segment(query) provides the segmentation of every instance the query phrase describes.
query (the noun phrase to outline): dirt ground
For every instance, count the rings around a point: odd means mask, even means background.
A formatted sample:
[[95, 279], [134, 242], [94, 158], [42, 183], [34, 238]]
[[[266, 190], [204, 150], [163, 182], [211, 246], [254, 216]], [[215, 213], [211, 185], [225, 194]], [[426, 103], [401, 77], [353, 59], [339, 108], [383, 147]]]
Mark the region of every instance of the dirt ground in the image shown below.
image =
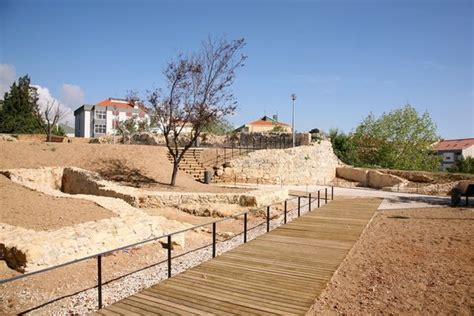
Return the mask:
[[62, 198], [58, 198], [39, 192], [33, 191], [11, 181], [3, 175], [0, 175], [0, 222], [29, 229], [38, 230], [49, 230], [86, 222], [115, 217], [116, 214], [90, 201], [76, 199]]
[[442, 314], [473, 315], [474, 308], [474, 209], [444, 207], [403, 210], [390, 210], [378, 212], [357, 243], [343, 262], [325, 290], [308, 314], [312, 315], [327, 314], [370, 315], [387, 314]]
[[19, 142], [10, 142], [0, 141], [0, 169], [23, 168], [37, 168], [43, 166], [74, 166], [98, 172], [105, 179], [116, 181], [126, 185], [138, 187], [151, 188], [155, 190], [209, 192], [233, 192], [238, 190], [203, 184], [196, 181], [192, 176], [180, 171], [178, 175], [176, 187], [169, 187], [169, 183], [172, 171], [172, 165], [166, 157], [166, 148], [159, 146], [111, 144], [59, 143]]

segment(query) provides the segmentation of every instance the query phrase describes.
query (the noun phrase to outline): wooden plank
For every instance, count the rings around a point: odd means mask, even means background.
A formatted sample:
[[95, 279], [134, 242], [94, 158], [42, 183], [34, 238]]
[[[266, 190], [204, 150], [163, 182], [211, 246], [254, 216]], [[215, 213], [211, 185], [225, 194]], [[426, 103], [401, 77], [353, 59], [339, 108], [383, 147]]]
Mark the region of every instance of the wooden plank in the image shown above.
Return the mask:
[[228, 315], [243, 314], [247, 315], [304, 314], [322, 291], [368, 223], [381, 201], [380, 199], [366, 198], [365, 199], [335, 200], [257, 238], [220, 256], [173, 277], [98, 311], [102, 314], [209, 314]]

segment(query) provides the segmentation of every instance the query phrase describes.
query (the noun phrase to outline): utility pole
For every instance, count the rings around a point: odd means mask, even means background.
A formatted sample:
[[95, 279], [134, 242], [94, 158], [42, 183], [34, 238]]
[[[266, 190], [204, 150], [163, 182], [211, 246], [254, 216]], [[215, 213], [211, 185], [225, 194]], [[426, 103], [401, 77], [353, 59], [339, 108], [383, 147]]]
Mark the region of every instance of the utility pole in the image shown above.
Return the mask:
[[294, 148], [295, 146], [296, 135], [295, 132], [295, 101], [297, 97], [296, 94], [292, 94], [291, 96], [292, 102], [292, 144]]

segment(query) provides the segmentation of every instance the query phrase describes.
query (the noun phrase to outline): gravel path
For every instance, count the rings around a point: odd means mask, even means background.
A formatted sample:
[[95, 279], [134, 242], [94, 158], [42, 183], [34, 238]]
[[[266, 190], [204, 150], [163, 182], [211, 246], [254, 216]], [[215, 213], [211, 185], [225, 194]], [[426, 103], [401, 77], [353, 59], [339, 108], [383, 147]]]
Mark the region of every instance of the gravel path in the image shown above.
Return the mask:
[[[106, 306], [156, 284], [167, 278], [167, 262], [165, 262], [111, 282], [103, 286], [103, 305]], [[82, 292], [76, 295], [62, 299], [35, 310], [30, 314], [41, 315], [55, 315], [86, 314], [97, 310], [98, 300], [98, 289], [94, 288]], [[211, 259], [212, 255], [212, 247], [208, 246], [203, 249], [186, 254], [172, 260], [172, 275], [175, 275]], [[243, 244], [243, 234], [239, 234], [225, 241], [218, 242], [216, 246], [217, 255], [222, 254]], [[249, 241], [267, 232], [265, 219], [262, 224], [252, 229], [247, 231], [247, 240]], [[283, 224], [283, 212], [275, 218], [270, 221], [270, 229], [272, 230]], [[305, 214], [308, 210], [308, 198], [301, 198], [301, 215]], [[287, 217], [288, 222], [292, 220], [298, 216], [296, 208], [288, 212]], [[313, 209], [317, 203], [313, 201]]]
[[[416, 208], [430, 208], [440, 206], [445, 206], [450, 204], [450, 197], [446, 196], [438, 196], [409, 193], [394, 192], [365, 188], [356, 188], [334, 187], [335, 196], [340, 197], [378, 197], [384, 199], [378, 210], [393, 209]], [[319, 190], [323, 193], [326, 187], [328, 190], [328, 194], [330, 195], [331, 186], [317, 185], [288, 185], [284, 186], [276, 185], [259, 185], [258, 188], [279, 188], [281, 187], [296, 191], [313, 192]], [[256, 187], [255, 185], [239, 184], [237, 182], [237, 186], [246, 187]]]

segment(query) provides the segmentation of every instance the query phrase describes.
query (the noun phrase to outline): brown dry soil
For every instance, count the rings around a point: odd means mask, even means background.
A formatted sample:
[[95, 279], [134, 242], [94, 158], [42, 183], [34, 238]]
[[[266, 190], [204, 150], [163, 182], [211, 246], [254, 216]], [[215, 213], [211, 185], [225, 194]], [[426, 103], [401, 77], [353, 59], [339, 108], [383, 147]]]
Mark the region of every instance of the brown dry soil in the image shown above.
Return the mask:
[[73, 166], [98, 172], [105, 179], [119, 182], [125, 185], [137, 187], [150, 188], [154, 190], [208, 192], [240, 192], [241, 190], [202, 184], [194, 180], [192, 176], [180, 171], [178, 175], [176, 187], [170, 187], [169, 184], [172, 171], [172, 165], [166, 157], [166, 148], [161, 146], [106, 144], [62, 143], [16, 142], [0, 142], [0, 169], [23, 168], [37, 168], [43, 166]]
[[33, 191], [11, 181], [3, 175], [0, 175], [0, 222], [29, 229], [38, 230], [51, 230], [80, 223], [99, 220], [117, 216], [113, 212], [102, 207], [90, 201], [76, 199], [62, 198], [58, 198], [39, 192]]
[[326, 314], [371, 315], [386, 314], [449, 314], [472, 315], [474, 310], [474, 210], [462, 208], [430, 208], [426, 209], [394, 210], [378, 212], [343, 262], [325, 290], [315, 304], [309, 314], [313, 315]]

